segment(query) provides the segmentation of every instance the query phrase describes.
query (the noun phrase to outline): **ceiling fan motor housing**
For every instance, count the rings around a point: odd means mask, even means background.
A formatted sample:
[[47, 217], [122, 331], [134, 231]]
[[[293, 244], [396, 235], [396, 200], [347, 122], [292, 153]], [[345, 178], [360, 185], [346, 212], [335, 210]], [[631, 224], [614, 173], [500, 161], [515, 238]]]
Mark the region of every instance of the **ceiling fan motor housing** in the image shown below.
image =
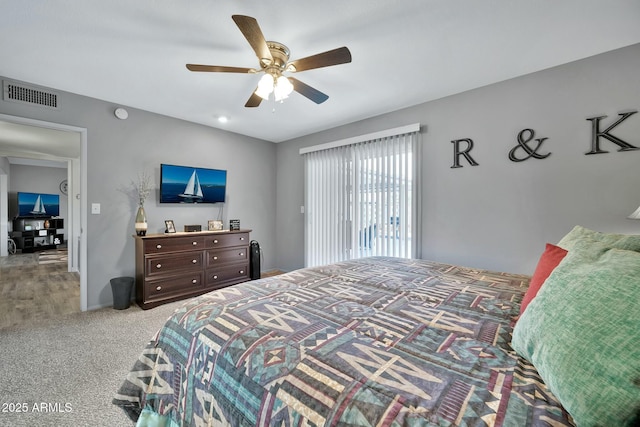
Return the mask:
[[287, 64], [289, 60], [290, 54], [290, 49], [283, 44], [278, 42], [270, 41], [266, 42], [273, 59], [273, 62], [270, 63], [269, 59], [262, 58], [261, 63], [266, 72], [270, 68], [277, 68], [280, 72], [284, 71]]

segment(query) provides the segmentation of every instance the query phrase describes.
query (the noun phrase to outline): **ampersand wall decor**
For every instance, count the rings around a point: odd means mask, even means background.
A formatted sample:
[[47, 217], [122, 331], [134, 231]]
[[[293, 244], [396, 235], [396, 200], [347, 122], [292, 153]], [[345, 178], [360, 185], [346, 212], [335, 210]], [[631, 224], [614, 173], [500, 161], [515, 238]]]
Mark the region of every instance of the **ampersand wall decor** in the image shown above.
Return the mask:
[[[532, 157], [538, 159], [543, 159], [548, 157], [552, 153], [540, 154], [538, 152], [543, 143], [548, 137], [535, 139], [537, 145], [533, 149], [527, 144], [534, 139], [535, 133], [532, 129], [526, 129], [521, 130], [517, 137], [518, 145], [511, 149], [508, 156], [511, 161], [520, 162], [528, 159]], [[523, 149], [528, 155], [525, 157], [520, 158], [516, 156], [516, 151], [519, 149]]]
[[[640, 146], [632, 144], [615, 135], [611, 134], [613, 130], [639, 111], [632, 110], [618, 113], [619, 118], [607, 126], [601, 123], [608, 116], [600, 115], [585, 119], [591, 123], [591, 141], [590, 139], [591, 151], [584, 153], [588, 155], [609, 153], [601, 147], [601, 143], [605, 140], [618, 146], [618, 152], [640, 152]], [[512, 162], [521, 162], [532, 157], [536, 159], [544, 159], [550, 156], [551, 153], [542, 154], [538, 153], [547, 137], [535, 139], [535, 133], [533, 129], [527, 128], [519, 132], [517, 136], [517, 141], [518, 145], [514, 146], [509, 152], [508, 157]], [[454, 144], [453, 148], [454, 162], [451, 168], [462, 168], [463, 166], [460, 162], [461, 157], [465, 159], [471, 166], [478, 166], [478, 162], [471, 156], [471, 152], [474, 148], [474, 141], [470, 138], [461, 138], [450, 142]], [[530, 143], [535, 140], [536, 144]], [[600, 128], [606, 126], [605, 130]]]

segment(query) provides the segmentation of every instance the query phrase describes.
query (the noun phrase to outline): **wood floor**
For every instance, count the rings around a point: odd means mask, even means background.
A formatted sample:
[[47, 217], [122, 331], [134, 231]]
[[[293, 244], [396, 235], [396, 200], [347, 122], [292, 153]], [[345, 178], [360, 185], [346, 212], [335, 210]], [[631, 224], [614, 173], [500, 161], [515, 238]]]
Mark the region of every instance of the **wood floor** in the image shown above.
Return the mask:
[[44, 251], [31, 254], [17, 254], [6, 257], [0, 257], [0, 328], [16, 325], [41, 321], [80, 311], [80, 279], [78, 273], [71, 273], [67, 271], [66, 251]]
[[275, 276], [282, 274], [286, 273], [285, 272], [281, 270], [279, 270], [275, 269], [277, 270], [272, 270], [264, 272], [261, 273], [261, 278], [263, 278]]

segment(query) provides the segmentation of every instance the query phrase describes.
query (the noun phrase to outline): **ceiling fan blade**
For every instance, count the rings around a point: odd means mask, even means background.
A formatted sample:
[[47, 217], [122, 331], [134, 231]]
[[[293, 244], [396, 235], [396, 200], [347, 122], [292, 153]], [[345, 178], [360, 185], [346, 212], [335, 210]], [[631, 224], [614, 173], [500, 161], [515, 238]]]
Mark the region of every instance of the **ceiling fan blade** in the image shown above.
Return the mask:
[[245, 105], [245, 107], [258, 107], [263, 99], [263, 98], [257, 95], [254, 90], [251, 96], [248, 100]]
[[289, 62], [287, 65], [287, 71], [296, 72], [330, 66], [351, 62], [352, 58], [349, 49], [346, 47], [342, 47], [336, 49]]
[[233, 15], [232, 18], [251, 46], [255, 52], [262, 65], [268, 65], [272, 63], [273, 59], [265, 38], [255, 18], [242, 15]]
[[326, 101], [329, 97], [329, 96], [310, 86], [292, 77], [288, 77], [289, 81], [292, 83], [294, 90], [306, 97], [317, 104], [320, 104]]
[[198, 72], [219, 72], [242, 73], [253, 73], [257, 71], [252, 68], [235, 67], [221, 66], [205, 65], [195, 64], [186, 64], [186, 68], [191, 71]]

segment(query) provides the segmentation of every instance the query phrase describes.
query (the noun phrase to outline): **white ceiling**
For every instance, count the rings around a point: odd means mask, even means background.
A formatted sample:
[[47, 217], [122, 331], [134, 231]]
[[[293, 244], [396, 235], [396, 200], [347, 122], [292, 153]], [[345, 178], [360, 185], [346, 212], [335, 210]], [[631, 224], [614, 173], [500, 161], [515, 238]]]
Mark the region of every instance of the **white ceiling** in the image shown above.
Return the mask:
[[7, 157], [10, 163], [15, 164], [31, 165], [66, 168], [67, 164], [66, 160], [80, 157], [81, 138], [80, 133], [46, 128], [42, 127], [0, 120], [0, 157]]
[[[0, 0], [0, 75], [19, 80], [191, 121], [270, 141], [279, 142], [508, 79], [640, 42], [640, 0], [326, 0], [322, 1], [156, 0]], [[347, 45], [354, 59], [351, 63], [297, 73], [295, 77], [330, 96], [327, 102], [317, 105], [295, 92], [280, 105], [271, 101], [253, 109], [243, 107], [261, 75], [221, 73], [193, 73], [184, 68], [186, 63], [249, 67], [258, 67], [258, 59], [231, 17], [234, 13], [255, 16], [266, 38], [288, 45], [293, 60]], [[221, 114], [230, 118], [225, 125], [216, 120]]]

